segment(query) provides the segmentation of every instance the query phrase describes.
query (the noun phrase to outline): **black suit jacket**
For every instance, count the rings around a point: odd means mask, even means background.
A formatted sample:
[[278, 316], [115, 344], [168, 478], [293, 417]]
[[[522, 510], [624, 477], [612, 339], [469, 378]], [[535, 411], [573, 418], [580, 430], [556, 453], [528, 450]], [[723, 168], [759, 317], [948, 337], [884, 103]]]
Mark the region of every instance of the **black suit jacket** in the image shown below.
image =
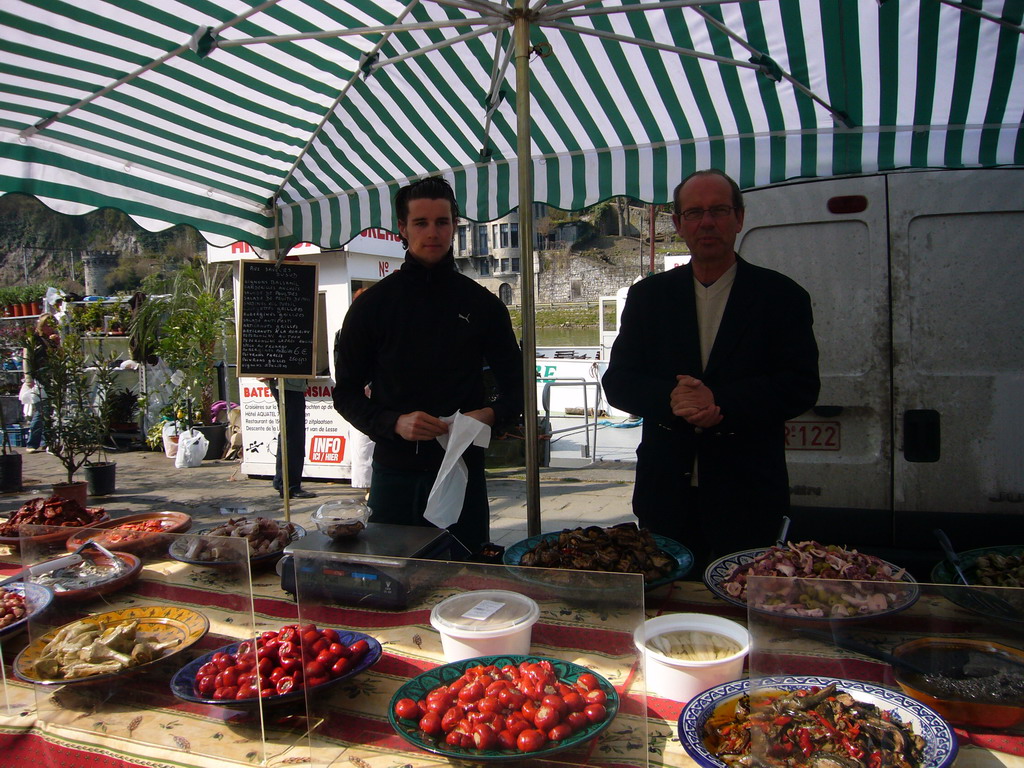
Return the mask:
[[[796, 283], [780, 273], [747, 263], [738, 257], [737, 272], [706, 369], [702, 371], [692, 269], [689, 265], [643, 279], [630, 289], [608, 368], [602, 382], [609, 403], [644, 418], [633, 502], [640, 523], [658, 531], [657, 521], [665, 515], [686, 514], [682, 507], [696, 454], [702, 504], [721, 518], [734, 549], [770, 545], [779, 517], [790, 506], [784, 447], [784, 422], [814, 406], [819, 390], [818, 359], [809, 294]], [[711, 390], [724, 418], [718, 426], [701, 431], [671, 413], [669, 398], [678, 373], [700, 378]]]

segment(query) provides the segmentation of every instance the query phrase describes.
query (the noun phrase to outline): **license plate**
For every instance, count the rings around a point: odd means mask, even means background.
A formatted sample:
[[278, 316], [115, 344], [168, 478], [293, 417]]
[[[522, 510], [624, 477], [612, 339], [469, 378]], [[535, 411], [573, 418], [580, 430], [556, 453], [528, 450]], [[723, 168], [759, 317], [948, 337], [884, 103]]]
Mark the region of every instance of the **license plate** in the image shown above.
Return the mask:
[[839, 451], [841, 447], [841, 433], [839, 421], [792, 421], [785, 424], [785, 450]]

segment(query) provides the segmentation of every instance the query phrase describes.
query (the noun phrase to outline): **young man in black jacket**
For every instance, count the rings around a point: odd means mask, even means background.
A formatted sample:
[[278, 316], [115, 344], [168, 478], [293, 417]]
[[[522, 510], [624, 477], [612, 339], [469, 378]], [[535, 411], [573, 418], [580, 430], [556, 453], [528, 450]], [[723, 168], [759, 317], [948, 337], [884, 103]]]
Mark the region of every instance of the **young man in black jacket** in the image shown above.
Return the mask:
[[[335, 407], [348, 422], [375, 441], [369, 502], [373, 522], [430, 526], [422, 514], [445, 452], [435, 438], [449, 430], [442, 418], [459, 411], [491, 426], [516, 419], [522, 411], [522, 358], [506, 308], [496, 296], [456, 270], [452, 246], [459, 211], [451, 187], [441, 178], [429, 178], [402, 188], [394, 199], [400, 234], [408, 252], [403, 268], [370, 288], [350, 308], [335, 341]], [[448, 529], [473, 554], [489, 539], [489, 514], [483, 464], [483, 449], [472, 446], [463, 455], [469, 476], [461, 517]], [[498, 386], [497, 399], [488, 399], [482, 371], [488, 365]]]

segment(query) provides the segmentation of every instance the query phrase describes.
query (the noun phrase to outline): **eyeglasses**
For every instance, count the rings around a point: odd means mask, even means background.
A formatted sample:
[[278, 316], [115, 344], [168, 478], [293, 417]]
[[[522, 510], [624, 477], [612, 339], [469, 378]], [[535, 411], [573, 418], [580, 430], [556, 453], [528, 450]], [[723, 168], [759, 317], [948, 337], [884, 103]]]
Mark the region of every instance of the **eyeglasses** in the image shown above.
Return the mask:
[[731, 215], [734, 210], [734, 206], [720, 205], [704, 209], [702, 208], [692, 208], [684, 210], [680, 213], [680, 217], [684, 220], [690, 222], [696, 222], [702, 220], [706, 212], [714, 220], [718, 220], [723, 219]]

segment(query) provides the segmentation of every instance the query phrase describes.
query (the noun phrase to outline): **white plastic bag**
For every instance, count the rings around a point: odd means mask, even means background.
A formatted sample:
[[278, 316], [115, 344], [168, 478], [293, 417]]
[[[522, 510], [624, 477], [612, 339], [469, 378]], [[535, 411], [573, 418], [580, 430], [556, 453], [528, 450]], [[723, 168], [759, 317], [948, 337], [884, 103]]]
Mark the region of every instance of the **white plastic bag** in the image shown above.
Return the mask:
[[446, 451], [423, 513], [424, 518], [441, 528], [448, 527], [459, 520], [464, 502], [468, 479], [468, 471], [462, 456], [466, 449], [473, 444], [483, 448], [488, 446], [492, 432], [488, 425], [460, 412], [440, 419], [449, 424], [449, 432], [436, 438]]
[[207, 438], [199, 431], [192, 429], [181, 432], [179, 436], [177, 453], [174, 465], [178, 468], [195, 467], [200, 466], [206, 454], [209, 444]]

